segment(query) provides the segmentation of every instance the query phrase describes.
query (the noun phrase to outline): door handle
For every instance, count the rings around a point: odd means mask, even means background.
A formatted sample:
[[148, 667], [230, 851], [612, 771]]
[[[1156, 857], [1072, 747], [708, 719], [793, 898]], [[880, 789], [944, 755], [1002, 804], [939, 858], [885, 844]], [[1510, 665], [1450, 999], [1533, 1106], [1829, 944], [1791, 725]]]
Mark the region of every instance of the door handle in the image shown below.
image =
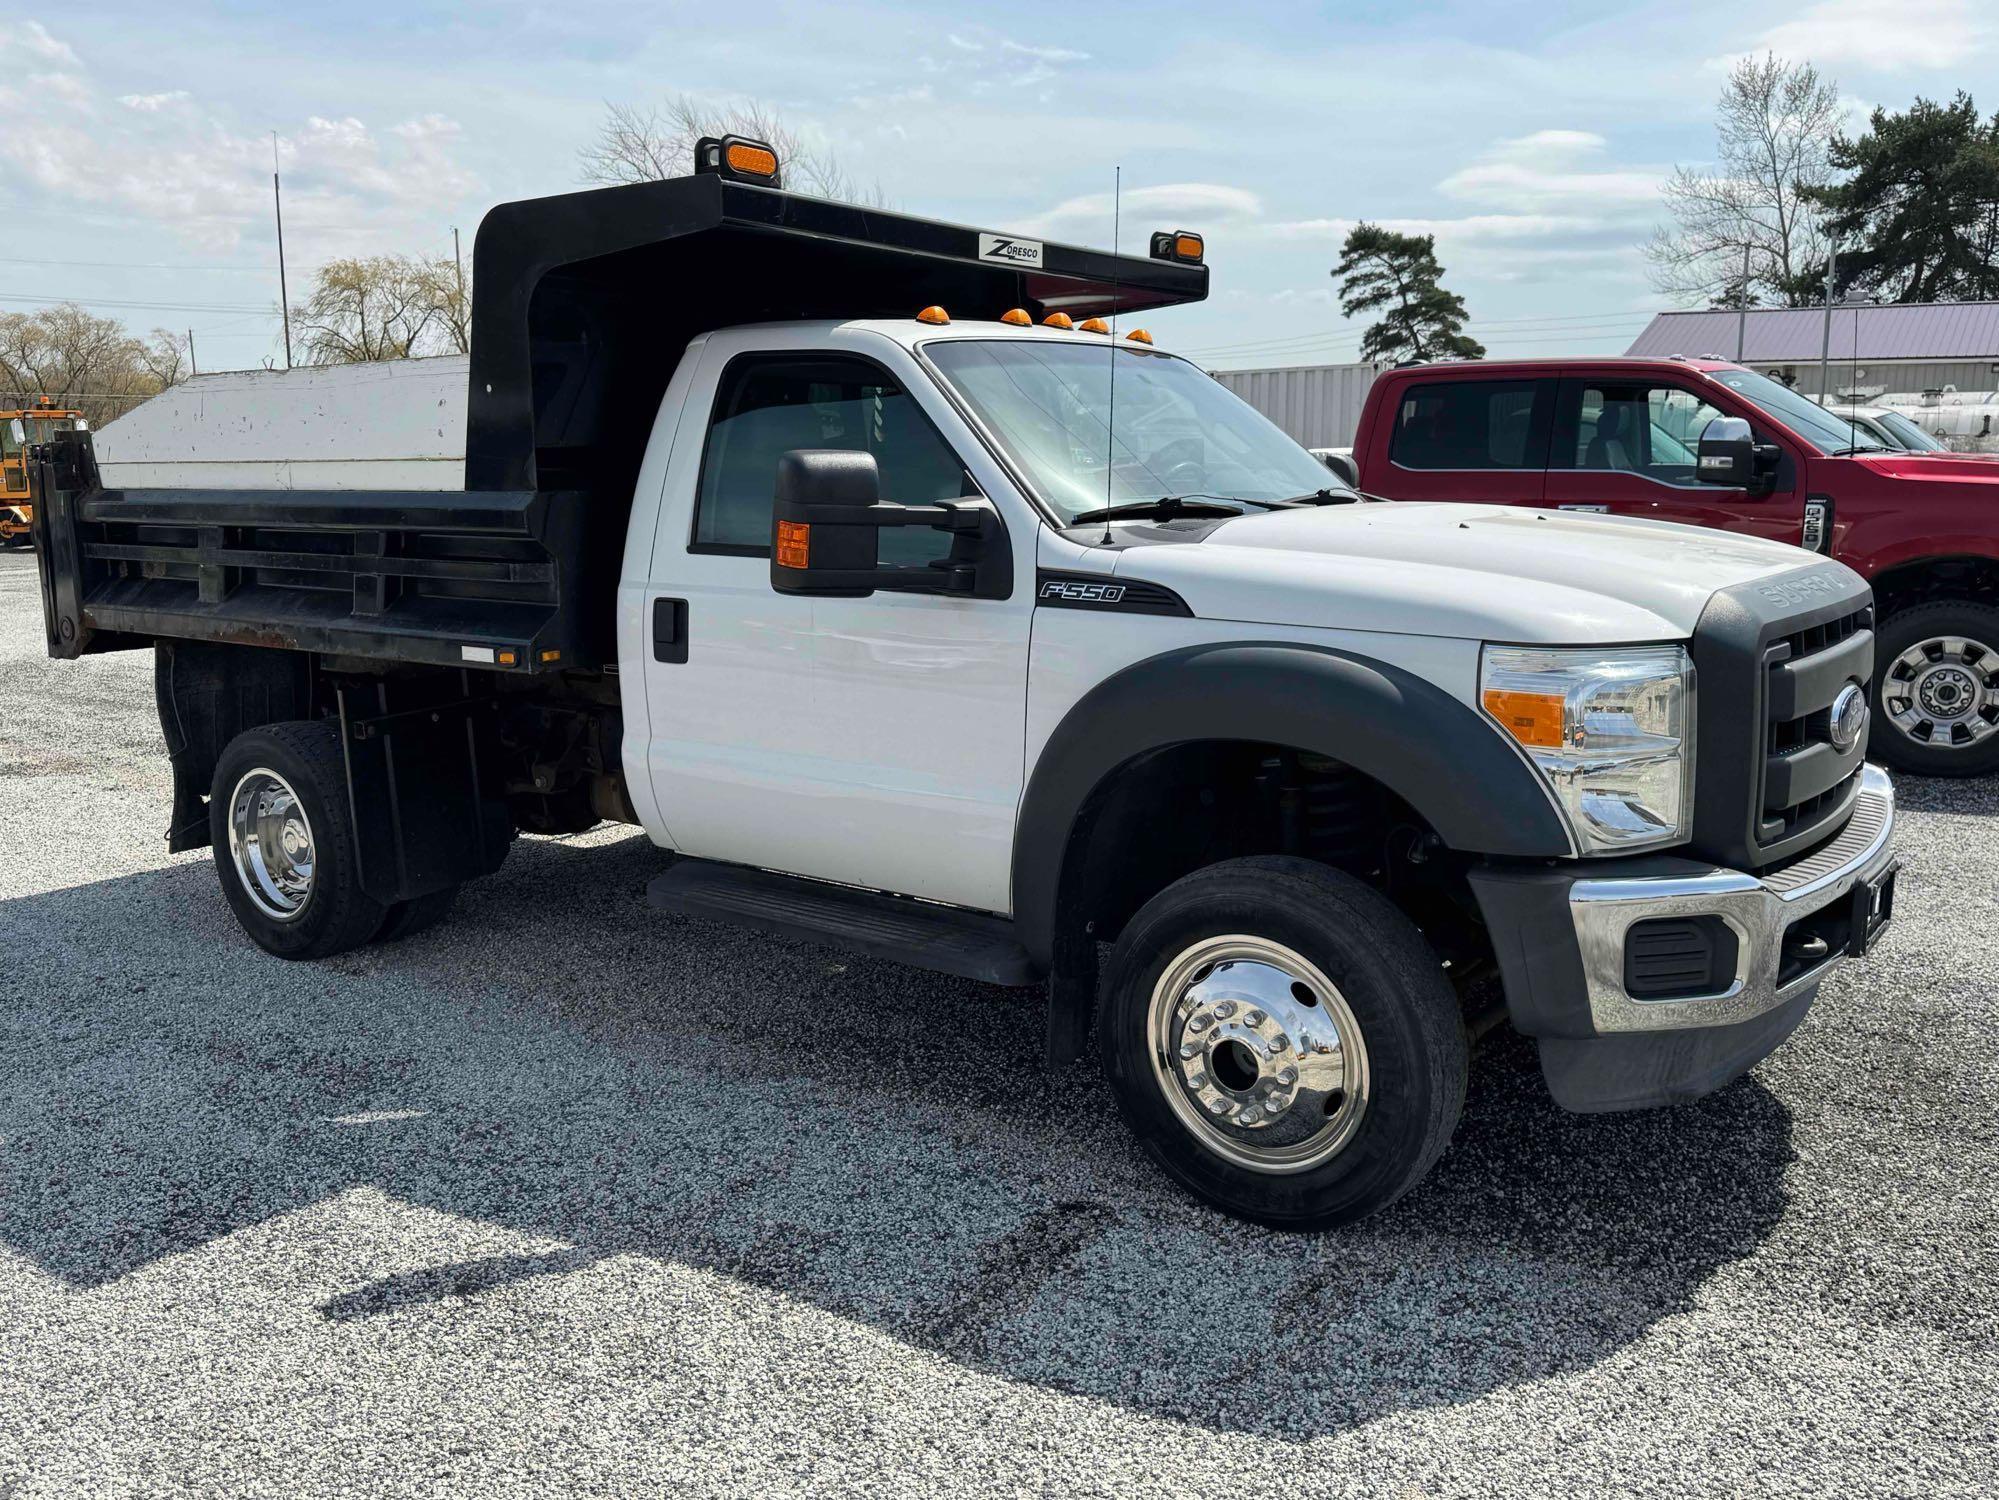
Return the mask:
[[684, 664], [688, 658], [687, 635], [687, 600], [661, 597], [654, 600], [652, 616], [653, 652], [655, 660], [665, 663]]

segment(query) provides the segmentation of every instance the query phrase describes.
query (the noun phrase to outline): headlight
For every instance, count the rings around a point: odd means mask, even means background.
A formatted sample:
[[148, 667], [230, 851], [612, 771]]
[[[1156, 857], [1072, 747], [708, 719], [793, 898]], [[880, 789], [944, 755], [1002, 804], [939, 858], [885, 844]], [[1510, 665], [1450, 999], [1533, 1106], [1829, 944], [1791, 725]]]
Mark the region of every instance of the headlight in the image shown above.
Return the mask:
[[1582, 854], [1626, 853], [1677, 842], [1689, 837], [1693, 802], [1691, 743], [1692, 668], [1685, 650], [1677, 646], [1597, 649], [1486, 646], [1481, 655], [1481, 700], [1487, 714], [1522, 746], [1549, 781]]

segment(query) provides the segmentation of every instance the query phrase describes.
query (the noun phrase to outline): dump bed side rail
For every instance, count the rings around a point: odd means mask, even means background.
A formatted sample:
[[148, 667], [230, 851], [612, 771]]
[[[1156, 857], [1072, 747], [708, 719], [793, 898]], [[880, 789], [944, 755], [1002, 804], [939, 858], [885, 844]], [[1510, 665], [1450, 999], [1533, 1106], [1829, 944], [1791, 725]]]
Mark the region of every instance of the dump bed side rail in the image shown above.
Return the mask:
[[37, 448], [31, 466], [49, 653], [65, 659], [165, 638], [254, 645], [392, 662], [533, 673], [600, 666], [607, 644], [582, 616], [588, 558], [585, 496], [543, 491], [329, 491], [100, 488], [88, 434], [73, 434]]

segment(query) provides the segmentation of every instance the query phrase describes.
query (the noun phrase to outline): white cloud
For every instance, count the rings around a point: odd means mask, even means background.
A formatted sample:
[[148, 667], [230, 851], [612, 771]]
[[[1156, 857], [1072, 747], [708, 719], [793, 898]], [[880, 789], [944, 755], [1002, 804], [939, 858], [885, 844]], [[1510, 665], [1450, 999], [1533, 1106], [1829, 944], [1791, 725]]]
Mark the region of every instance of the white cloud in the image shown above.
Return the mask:
[[1798, 15], [1767, 30], [1754, 41], [1749, 51], [1809, 60], [1823, 66], [1847, 65], [1883, 72], [1953, 68], [1986, 48], [1996, 34], [1991, 0], [1830, 0], [1821, 0]]
[[1007, 53], [1029, 57], [1043, 63], [1062, 64], [1088, 61], [1090, 54], [1068, 48], [1029, 45], [1002, 38], [999, 44], [1000, 50]]
[[1608, 144], [1602, 137], [1582, 130], [1546, 130], [1501, 142], [1485, 159], [1452, 173], [1437, 185], [1447, 196], [1516, 213], [1574, 212], [1593, 208], [1600, 214], [1641, 204], [1656, 208], [1663, 172], [1657, 169], [1604, 167], [1596, 163]]
[[[1167, 227], [1205, 231], [1214, 227], [1247, 223], [1259, 219], [1264, 209], [1257, 194], [1231, 185], [1195, 182], [1158, 185], [1128, 189], [1122, 195], [1122, 216], [1129, 246], [1138, 242], [1130, 237]], [[1109, 241], [1115, 211], [1111, 192], [1075, 196], [1017, 226], [1021, 232]]]
[[[1576, 215], [1534, 214], [1489, 214], [1458, 217], [1384, 218], [1369, 220], [1399, 234], [1430, 234], [1464, 243], [1500, 242], [1539, 239], [1557, 235], [1583, 233], [1598, 227], [1596, 220]], [[1325, 218], [1272, 223], [1265, 232], [1278, 239], [1342, 240], [1360, 220], [1350, 218]]]
[[[261, 233], [270, 213], [271, 141], [264, 132], [242, 133], [185, 89], [116, 95], [121, 109], [99, 112], [105, 97], [86, 71], [33, 75], [22, 89], [0, 94], [0, 189], [11, 196], [58, 195], [69, 208], [103, 208], [153, 222], [180, 239], [221, 249], [234, 245], [248, 224]], [[477, 185], [458, 160], [459, 126], [441, 115], [430, 114], [401, 122], [380, 133], [358, 117], [309, 118], [304, 127], [280, 131], [288, 228], [312, 232], [323, 254], [363, 249], [408, 249], [414, 235], [433, 243], [448, 222], [443, 216]], [[34, 26], [0, 30], [0, 47], [25, 48], [51, 60], [75, 58], [63, 42]]]
[[0, 57], [19, 54], [45, 62], [51, 62], [73, 67], [80, 65], [77, 55], [69, 46], [50, 34], [40, 22], [28, 21], [22, 23], [0, 26]]
[[147, 113], [153, 113], [187, 101], [192, 97], [186, 89], [146, 94], [132, 94], [121, 96], [118, 102], [128, 108]]

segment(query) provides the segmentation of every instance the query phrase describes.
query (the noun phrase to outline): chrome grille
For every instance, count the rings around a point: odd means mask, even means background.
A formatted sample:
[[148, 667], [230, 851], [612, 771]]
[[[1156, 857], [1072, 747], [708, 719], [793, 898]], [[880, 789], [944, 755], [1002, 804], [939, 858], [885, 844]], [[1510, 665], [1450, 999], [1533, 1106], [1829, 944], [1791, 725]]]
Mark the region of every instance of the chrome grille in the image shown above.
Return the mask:
[[1870, 682], [1872, 655], [1872, 607], [1865, 606], [1838, 617], [1774, 637], [1764, 651], [1766, 725], [1759, 840], [1764, 846], [1810, 833], [1817, 825], [1833, 823], [1849, 807], [1857, 790], [1865, 745], [1840, 752], [1831, 741], [1831, 711], [1834, 700], [1849, 681]]

